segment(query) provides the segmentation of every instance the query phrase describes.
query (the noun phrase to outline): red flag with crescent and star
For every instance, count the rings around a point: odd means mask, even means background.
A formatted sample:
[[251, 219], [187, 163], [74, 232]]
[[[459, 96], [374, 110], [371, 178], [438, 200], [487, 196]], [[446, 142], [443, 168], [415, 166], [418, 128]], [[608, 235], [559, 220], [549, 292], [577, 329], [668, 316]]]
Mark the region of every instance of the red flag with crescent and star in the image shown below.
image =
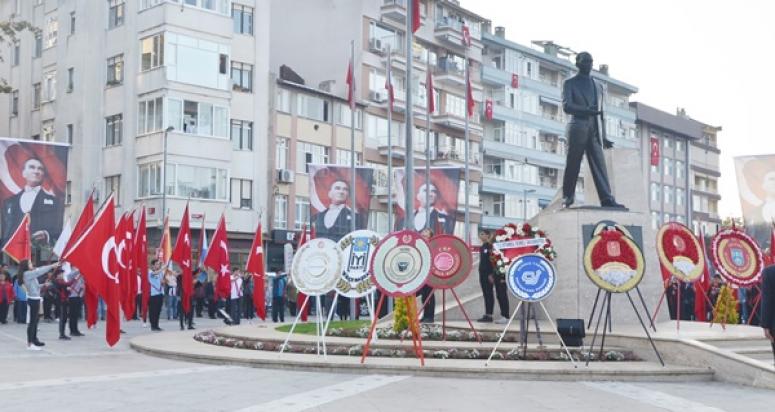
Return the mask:
[[220, 219], [204, 261], [204, 266], [209, 267], [217, 273], [216, 292], [216, 297], [228, 299], [231, 291], [230, 269], [230, 265], [228, 245], [225, 218], [222, 214]]
[[148, 253], [146, 227], [146, 210], [144, 205], [141, 210], [137, 228], [135, 234], [135, 244], [133, 248], [136, 271], [140, 275], [141, 301], [141, 313], [143, 320], [147, 319], [148, 306], [150, 294], [150, 288], [148, 260]]
[[189, 213], [189, 206], [187, 203], [182, 219], [175, 245], [170, 259], [181, 267], [181, 279], [182, 283], [181, 287], [182, 307], [185, 314], [189, 314], [191, 309], [191, 299], [193, 287], [192, 260], [192, 250]]
[[93, 221], [67, 253], [61, 259], [68, 262], [80, 270], [87, 284], [91, 284], [103, 298], [107, 307], [107, 316], [106, 339], [108, 345], [113, 346], [120, 340], [120, 307], [119, 268], [116, 249], [115, 226], [115, 200], [112, 193], [103, 207], [95, 217]]
[[31, 246], [30, 223], [30, 215], [26, 212], [18, 226], [1, 250], [18, 263], [24, 260], [31, 260]]
[[265, 274], [264, 255], [262, 239], [262, 226], [260, 221], [251, 247], [251, 251], [246, 264], [246, 271], [252, 274], [253, 280], [253, 302], [257, 316], [264, 320], [266, 319], [265, 288]]

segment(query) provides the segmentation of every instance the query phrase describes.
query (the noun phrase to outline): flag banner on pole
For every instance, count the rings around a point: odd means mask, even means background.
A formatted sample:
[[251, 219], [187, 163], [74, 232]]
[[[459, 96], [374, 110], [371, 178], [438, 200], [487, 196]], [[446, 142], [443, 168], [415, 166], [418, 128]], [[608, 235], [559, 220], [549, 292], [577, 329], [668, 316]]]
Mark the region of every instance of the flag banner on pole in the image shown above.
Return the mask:
[[485, 116], [486, 120], [492, 120], [493, 118], [493, 100], [491, 99], [487, 99], [485, 103]]
[[412, 33], [415, 33], [421, 26], [421, 19], [420, 0], [410, 0], [412, 3]]
[[61, 257], [68, 242], [73, 232], [72, 228], [72, 224], [70, 218], [68, 218], [65, 223], [63, 227], [62, 231], [55, 244], [52, 251], [56, 256]]
[[368, 224], [369, 207], [371, 200], [371, 191], [374, 175], [374, 169], [369, 167], [356, 167], [356, 204], [353, 211], [350, 193], [351, 171], [350, 166], [309, 164], [309, 185], [311, 222], [314, 222], [314, 229], [316, 237], [330, 239], [336, 242], [351, 231], [351, 221], [355, 218], [355, 229], [366, 229]]
[[[430, 205], [430, 228], [437, 234], [454, 234], [458, 213], [462, 214], [464, 211], [458, 209], [458, 200], [462, 167], [431, 167], [430, 172], [430, 184], [426, 185], [425, 168], [414, 168], [414, 186], [412, 190], [414, 195], [413, 226], [415, 230], [422, 230], [425, 226], [427, 218], [426, 213], [426, 190], [431, 190], [428, 194], [428, 201]], [[407, 189], [405, 172], [405, 168], [396, 168], [394, 172], [396, 185], [396, 197], [400, 199], [404, 198]], [[396, 202], [396, 230], [402, 229], [405, 212], [403, 202]], [[442, 158], [456, 156], [462, 157], [462, 153], [454, 154], [449, 151], [443, 151]]]
[[426, 94], [428, 109], [429, 113], [435, 113], [435, 95], [433, 83], [431, 70], [427, 70], [426, 77]]
[[212, 242], [203, 263], [205, 267], [211, 268], [217, 275], [215, 292], [218, 299], [229, 299], [231, 290], [231, 279], [230, 262], [226, 227], [225, 216], [222, 214], [215, 232], [212, 238]]
[[252, 275], [253, 285], [253, 294], [252, 299], [257, 316], [263, 320], [266, 320], [265, 285], [265, 269], [262, 230], [262, 224], [259, 222], [246, 264], [246, 271]]
[[[467, 111], [468, 117], [472, 117], [474, 114], [475, 104], [470, 77], [470, 74], [466, 80], [467, 84], [466, 88], [467, 92], [466, 91], [467, 97]], [[470, 66], [468, 70], [470, 71]]]
[[[66, 244], [60, 257], [64, 256], [72, 247], [85, 231], [92, 223], [94, 216], [94, 193], [92, 192], [87, 199], [79, 217]], [[86, 283], [84, 286], [84, 292], [85, 316], [86, 323], [89, 328], [95, 325], [97, 321], [97, 311], [98, 299], [97, 292], [92, 285]]]
[[184, 314], [189, 314], [191, 309], [191, 299], [193, 292], [192, 250], [190, 227], [189, 209], [189, 205], [186, 204], [180, 227], [174, 248], [170, 259], [181, 267], [181, 290], [182, 306]]
[[519, 88], [519, 75], [515, 73], [513, 73], [511, 79], [511, 87], [515, 89]]
[[463, 46], [468, 47], [472, 46], [471, 45], [471, 36], [469, 27], [465, 24], [464, 23], [461, 30], [462, 32], [462, 42]]
[[650, 137], [650, 166], [659, 166], [660, 160], [660, 149], [659, 140], [654, 137]]
[[135, 244], [133, 248], [137, 270], [140, 279], [141, 299], [141, 315], [144, 321], [147, 319], [148, 306], [150, 295], [150, 285], [148, 259], [147, 233], [146, 228], [146, 209], [144, 205], [141, 209], [135, 236]]
[[130, 320], [132, 316], [131, 310], [130, 293], [129, 289], [131, 285], [130, 280], [131, 275], [128, 258], [129, 254], [128, 246], [128, 242], [126, 238], [129, 226], [129, 221], [131, 217], [124, 213], [119, 219], [115, 231], [116, 253], [117, 260], [118, 280], [120, 295], [119, 301], [126, 320]]
[[737, 182], [742, 212], [745, 223], [746, 231], [761, 245], [766, 245], [769, 241], [772, 225], [775, 220], [775, 154], [769, 155], [743, 156], [734, 158]]
[[123, 249], [119, 243], [118, 247], [121, 252], [120, 257], [125, 266], [124, 270], [127, 274], [128, 287], [126, 289], [126, 309], [125, 316], [128, 321], [133, 318], [136, 312], [136, 300], [138, 289], [137, 268], [136, 255], [134, 250], [135, 242], [135, 228], [134, 217], [135, 213], [134, 210], [126, 214], [127, 218], [123, 240], [124, 244]]
[[694, 282], [695, 296], [695, 317], [697, 321], [707, 321], [707, 315], [706, 300], [701, 296], [706, 296], [709, 290], [711, 281], [710, 276], [710, 259], [708, 258], [705, 239], [705, 234], [701, 231], [699, 236], [701, 247], [701, 251], [704, 255], [705, 266], [702, 275], [698, 281]]
[[[386, 78], [385, 88], [386, 88], [388, 95], [389, 106], [389, 110], [392, 111], [394, 110], [394, 99], [395, 101], [394, 92], [394, 88], [392, 82], [391, 75], [387, 75]], [[390, 73], [390, 71], [387, 72]]]
[[347, 93], [347, 99], [350, 106], [351, 110], [355, 110], [355, 84], [353, 63], [351, 59], [348, 65], [346, 77]]
[[205, 224], [206, 219], [204, 213], [202, 216], [202, 224], [200, 229], [199, 244], [198, 243], [199, 249], [198, 266], [201, 267], [203, 266], [204, 259], [207, 253], [208, 245]]
[[2, 251], [18, 263], [24, 260], [31, 260], [31, 243], [30, 222], [30, 218], [29, 214], [24, 214], [22, 219], [19, 223], [17, 228], [12, 233], [3, 247]]
[[18, 227], [25, 214], [29, 214], [31, 237], [33, 241], [53, 246], [59, 237], [63, 227], [65, 193], [67, 178], [67, 161], [68, 145], [55, 143], [4, 138], [0, 138], [0, 203], [2, 210], [0, 217], [0, 225], [2, 229], [2, 244], [5, 244]]
[[156, 258], [159, 259], [166, 266], [169, 262], [171, 257], [172, 251], [171, 237], [169, 223], [169, 216], [165, 216], [164, 221], [161, 240], [156, 252]]
[[95, 217], [92, 223], [74, 245], [62, 258], [80, 270], [87, 285], [91, 285], [105, 301], [107, 308], [106, 342], [113, 347], [120, 338], [120, 320], [119, 309], [120, 305], [119, 270], [115, 232], [115, 202], [112, 193], [103, 207]]

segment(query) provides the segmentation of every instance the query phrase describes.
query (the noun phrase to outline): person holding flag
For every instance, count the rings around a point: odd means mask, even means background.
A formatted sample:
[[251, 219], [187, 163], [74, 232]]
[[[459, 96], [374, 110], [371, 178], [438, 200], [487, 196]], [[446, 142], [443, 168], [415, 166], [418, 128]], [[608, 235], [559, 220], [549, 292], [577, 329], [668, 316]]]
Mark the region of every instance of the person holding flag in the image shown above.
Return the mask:
[[248, 259], [246, 263], [246, 270], [252, 277], [253, 284], [252, 291], [252, 302], [256, 315], [266, 321], [265, 285], [265, 272], [264, 257], [262, 239], [262, 224], [259, 222]]
[[24, 286], [27, 291], [27, 301], [30, 315], [30, 319], [27, 328], [27, 340], [28, 350], [32, 350], [39, 351], [41, 347], [46, 345], [37, 338], [40, 304], [41, 300], [40, 289], [40, 280], [52, 271], [60, 266], [59, 262], [52, 264], [35, 268], [31, 260], [27, 259], [20, 262], [19, 267], [19, 271], [23, 273], [22, 277]]
[[192, 251], [189, 212], [189, 208], [187, 203], [183, 216], [180, 228], [174, 249], [171, 256], [171, 261], [177, 263], [181, 270], [176, 279], [177, 286], [176, 293], [178, 304], [178, 317], [182, 331], [184, 328], [184, 316], [186, 319], [189, 329], [193, 329], [193, 319], [192, 304], [193, 292]]
[[151, 268], [147, 275], [148, 282], [150, 286], [148, 309], [148, 313], [152, 331], [163, 331], [159, 326], [159, 320], [163, 302], [164, 294], [163, 279], [165, 271], [162, 267], [161, 261], [158, 259], [154, 259], [151, 263]]

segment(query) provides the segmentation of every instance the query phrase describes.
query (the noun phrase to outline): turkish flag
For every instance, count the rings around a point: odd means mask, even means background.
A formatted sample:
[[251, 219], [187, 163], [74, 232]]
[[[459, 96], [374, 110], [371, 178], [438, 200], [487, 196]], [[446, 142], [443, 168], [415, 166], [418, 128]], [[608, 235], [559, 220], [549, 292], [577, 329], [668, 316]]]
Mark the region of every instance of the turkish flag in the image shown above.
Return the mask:
[[427, 70], [426, 79], [426, 91], [428, 111], [431, 113], [435, 112], [435, 100], [433, 83], [431, 70]]
[[218, 274], [216, 285], [216, 295], [218, 298], [229, 299], [231, 290], [230, 271], [230, 264], [226, 228], [225, 217], [222, 215], [212, 239], [208, 252], [204, 260], [204, 266], [211, 268]]
[[[301, 313], [301, 320], [305, 322], [308, 320], [309, 306], [305, 307], [305, 303], [308, 299], [308, 296], [298, 290], [297, 299], [297, 304], [299, 304], [299, 308], [305, 308]], [[301, 232], [297, 247], [297, 253], [301, 248], [307, 241], [306, 224], [302, 224]]]
[[650, 151], [651, 159], [650, 157], [651, 163], [650, 161], [651, 166], [658, 166], [660, 157], [659, 142], [657, 138], [652, 137], [650, 140]]
[[511, 87], [517, 89], [515, 88], [519, 88], [519, 78], [518, 74], [514, 73], [513, 72], [511, 79]]
[[159, 246], [156, 252], [156, 257], [161, 261], [163, 265], [167, 265], [171, 257], [172, 250], [170, 229], [169, 226], [169, 218], [167, 215], [164, 220], [162, 235]]
[[146, 210], [144, 205], [141, 210], [134, 239], [135, 243], [133, 248], [136, 271], [140, 277], [142, 298], [141, 299], [141, 313], [143, 320], [147, 319], [148, 305], [150, 294], [150, 289], [148, 259], [148, 252], [146, 230]]
[[127, 297], [129, 293], [130, 282], [129, 279], [131, 275], [127, 262], [128, 253], [127, 248], [127, 242], [126, 238], [129, 218], [126, 214], [121, 216], [115, 230], [116, 252], [119, 276], [120, 302], [121, 308], [124, 313], [125, 320], [131, 320], [131, 310], [130, 303]]
[[487, 120], [492, 120], [493, 118], [493, 103], [492, 99], [488, 99], [486, 100], [485, 109], [485, 116]]
[[347, 99], [350, 106], [351, 110], [355, 110], [355, 85], [353, 64], [352, 59], [348, 65], [346, 77], [347, 93]]
[[706, 312], [706, 300], [705, 298], [710, 287], [710, 272], [709, 268], [710, 264], [706, 251], [705, 238], [704, 233], [700, 230], [700, 237], [701, 251], [704, 257], [704, 268], [703, 273], [699, 280], [694, 282], [695, 294], [695, 317], [697, 321], [707, 321]]
[[475, 103], [473, 96], [472, 87], [470, 79], [470, 68], [466, 68], [469, 72], [466, 77], [467, 87], [467, 107], [468, 117], [472, 117], [474, 113]]
[[2, 251], [4, 252], [18, 263], [24, 260], [31, 260], [31, 245], [30, 222], [30, 218], [29, 214], [25, 214], [19, 225], [13, 233], [6, 244], [3, 247]]
[[135, 242], [134, 238], [135, 234], [134, 221], [134, 211], [126, 215], [126, 219], [125, 230], [123, 238], [124, 244], [123, 248], [119, 247], [120, 253], [120, 260], [126, 267], [128, 285], [124, 299], [126, 299], [126, 309], [125, 316], [128, 320], [132, 318], [136, 312], [136, 299], [138, 284], [136, 262], [134, 248]]
[[191, 309], [191, 301], [193, 286], [192, 263], [192, 250], [189, 213], [189, 207], [187, 203], [183, 216], [175, 246], [170, 259], [181, 267], [181, 284], [182, 307], [185, 314], [189, 314]]
[[[68, 240], [64, 249], [60, 256], [64, 256], [80, 238], [88, 226], [92, 223], [94, 216], [94, 209], [93, 192], [89, 196]], [[84, 300], [86, 312], [85, 316], [87, 327], [91, 328], [97, 323], [97, 311], [98, 299], [97, 292], [93, 285], [86, 283], [84, 289]]]
[[462, 44], [467, 47], [471, 47], [471, 37], [470, 30], [468, 26], [464, 24], [462, 27]]
[[106, 339], [108, 345], [114, 346], [120, 338], [120, 326], [119, 303], [120, 296], [119, 277], [119, 267], [116, 247], [115, 228], [115, 197], [111, 194], [103, 207], [95, 217], [91, 225], [87, 227], [82, 236], [62, 258], [62, 260], [69, 262], [80, 270], [87, 284], [91, 284], [103, 298], [107, 306], [107, 316]]
[[412, 0], [412, 33], [415, 33], [421, 26], [420, 0]]
[[389, 106], [389, 110], [392, 111], [394, 110], [394, 88], [392, 84], [390, 70], [388, 70], [388, 74], [386, 78], [386, 80], [385, 87], [388, 93]]
[[266, 320], [265, 287], [265, 272], [264, 257], [262, 237], [262, 226], [260, 222], [253, 241], [246, 265], [246, 271], [252, 274], [253, 278], [253, 302], [256, 313], [262, 320]]

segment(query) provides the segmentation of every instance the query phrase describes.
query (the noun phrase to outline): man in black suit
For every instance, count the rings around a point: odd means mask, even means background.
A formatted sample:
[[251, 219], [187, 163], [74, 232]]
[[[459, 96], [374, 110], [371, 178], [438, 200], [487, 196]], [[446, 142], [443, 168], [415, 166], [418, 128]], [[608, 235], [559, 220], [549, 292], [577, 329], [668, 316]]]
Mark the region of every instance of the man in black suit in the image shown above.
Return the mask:
[[773, 351], [774, 363], [775, 361], [775, 265], [764, 268], [763, 275], [761, 293], [761, 304], [760, 325], [764, 330], [764, 335], [771, 343]]
[[17, 228], [25, 213], [30, 213], [30, 229], [33, 239], [51, 244], [56, 241], [61, 231], [63, 216], [63, 205], [53, 194], [46, 192], [42, 185], [44, 179], [46, 175], [46, 168], [38, 158], [30, 158], [23, 164], [22, 175], [25, 180], [25, 186], [21, 191], [3, 202], [1, 215], [2, 219], [3, 243], [7, 241]]
[[349, 186], [344, 180], [337, 180], [332, 185], [329, 191], [328, 195], [330, 203], [327, 209], [318, 213], [315, 219], [315, 224], [316, 236], [320, 238], [326, 238], [337, 241], [352, 230], [352, 220], [356, 217], [351, 208], [345, 204], [349, 196]]
[[430, 184], [424, 184], [419, 187], [417, 192], [416, 197], [420, 205], [414, 212], [413, 217], [413, 223], [415, 230], [419, 231], [426, 227], [426, 197], [427, 195], [427, 204], [430, 205], [430, 211], [429, 228], [437, 234], [450, 234], [454, 233], [455, 220], [453, 216], [435, 206], [438, 199], [438, 188], [432, 183]]
[[572, 116], [568, 126], [568, 148], [566, 164], [563, 181], [563, 207], [570, 207], [574, 202], [575, 189], [583, 156], [586, 154], [600, 202], [603, 207], [623, 208], [624, 206], [617, 203], [612, 195], [602, 149], [613, 147], [613, 143], [606, 138], [603, 121], [602, 103], [604, 94], [601, 86], [590, 75], [593, 61], [592, 56], [585, 51], [576, 55], [576, 65], [579, 70], [578, 74], [564, 82], [562, 93], [563, 111]]

